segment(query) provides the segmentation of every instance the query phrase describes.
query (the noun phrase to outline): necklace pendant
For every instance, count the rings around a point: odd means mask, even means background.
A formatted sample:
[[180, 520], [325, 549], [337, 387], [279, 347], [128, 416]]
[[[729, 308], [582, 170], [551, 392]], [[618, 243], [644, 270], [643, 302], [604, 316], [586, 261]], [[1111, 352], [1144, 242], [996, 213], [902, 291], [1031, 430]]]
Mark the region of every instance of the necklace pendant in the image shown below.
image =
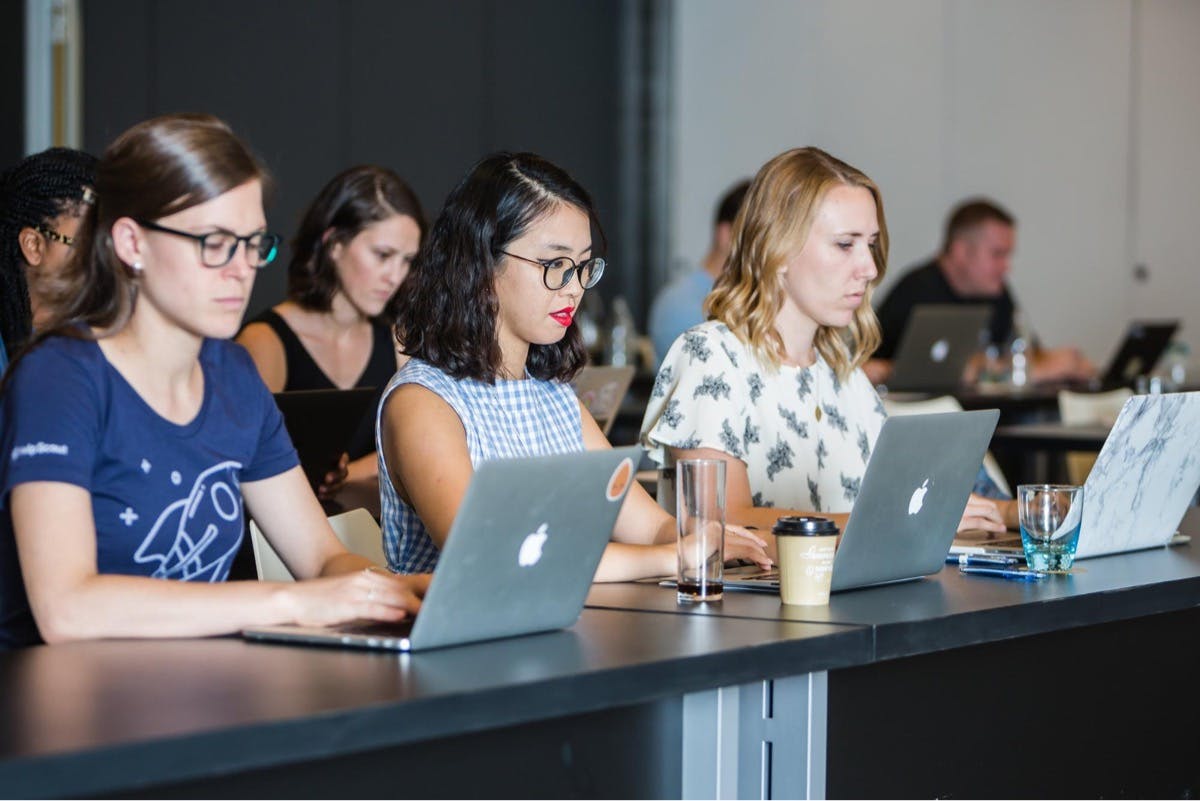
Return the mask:
[[822, 417], [822, 411], [819, 405], [817, 405], [814, 410], [814, 414], [816, 421], [820, 421]]

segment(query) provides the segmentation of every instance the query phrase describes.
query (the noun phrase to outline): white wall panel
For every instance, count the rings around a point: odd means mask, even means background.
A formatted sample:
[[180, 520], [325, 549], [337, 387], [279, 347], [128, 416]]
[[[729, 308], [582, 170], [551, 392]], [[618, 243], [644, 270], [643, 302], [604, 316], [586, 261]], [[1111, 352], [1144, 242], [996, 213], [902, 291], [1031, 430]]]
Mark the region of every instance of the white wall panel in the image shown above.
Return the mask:
[[671, 248], [677, 259], [695, 263], [706, 247], [713, 202], [728, 184], [786, 147], [816, 143], [866, 171], [882, 186], [893, 242], [890, 276], [935, 250], [947, 208], [966, 195], [986, 193], [1010, 207], [1020, 220], [1018, 250], [1011, 282], [1034, 327], [1048, 343], [1078, 342], [1096, 359], [1104, 359], [1133, 307], [1128, 299], [1131, 213], [1132, 0], [915, 0], [911, 2], [811, 0], [807, 2], [680, 0], [675, 5]]

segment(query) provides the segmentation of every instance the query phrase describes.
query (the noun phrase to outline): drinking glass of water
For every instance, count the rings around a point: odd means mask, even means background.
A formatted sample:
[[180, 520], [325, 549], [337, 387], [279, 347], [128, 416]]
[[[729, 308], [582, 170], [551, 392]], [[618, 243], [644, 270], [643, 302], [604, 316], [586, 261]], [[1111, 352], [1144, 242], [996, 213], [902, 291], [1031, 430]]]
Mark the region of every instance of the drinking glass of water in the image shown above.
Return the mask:
[[1073, 563], [1079, 538], [1084, 498], [1082, 487], [1073, 485], [1032, 484], [1017, 486], [1018, 509], [1022, 543], [1029, 568], [1040, 571], [1057, 571], [1069, 569]]
[[676, 491], [678, 535], [677, 544], [678, 561], [677, 594], [679, 602], [717, 601], [723, 598], [724, 530], [725, 526], [725, 461], [717, 459], [688, 459], [677, 462]]

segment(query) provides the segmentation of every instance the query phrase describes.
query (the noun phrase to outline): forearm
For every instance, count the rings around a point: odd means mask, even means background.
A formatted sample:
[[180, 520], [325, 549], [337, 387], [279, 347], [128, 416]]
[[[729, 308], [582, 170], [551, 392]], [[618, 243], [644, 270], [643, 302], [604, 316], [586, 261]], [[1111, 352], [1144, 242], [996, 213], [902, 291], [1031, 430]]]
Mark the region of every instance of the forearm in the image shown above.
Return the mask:
[[377, 565], [361, 555], [348, 552], [344, 552], [336, 555], [324, 562], [319, 575], [324, 577], [348, 574], [353, 572], [370, 568]]
[[840, 529], [844, 528], [849, 518], [849, 513], [832, 513], [784, 509], [769, 507], [737, 507], [728, 509], [726, 515], [727, 524], [739, 525], [749, 528], [756, 528], [762, 533], [769, 533], [778, 518], [784, 516], [814, 516], [829, 519], [838, 525]]
[[80, 639], [208, 636], [234, 632], [248, 626], [284, 623], [294, 619], [290, 594], [295, 584], [251, 581], [222, 583], [189, 582], [120, 575], [94, 575], [82, 580], [70, 590], [48, 603], [34, 604], [34, 616], [42, 636], [47, 642], [60, 642]]
[[630, 544], [647, 545], [667, 543], [673, 542], [676, 535], [675, 522], [674, 518], [660, 507], [636, 481], [627, 496], [614, 528], [613, 539], [618, 542]]
[[378, 455], [373, 451], [348, 463], [347, 468], [347, 483], [376, 480], [378, 476]]
[[778, 518], [784, 516], [818, 516], [832, 520], [838, 526], [839, 531], [843, 531], [849, 518], [849, 513], [826, 513], [766, 507], [737, 507], [728, 509], [726, 515], [727, 524], [738, 525], [751, 529], [766, 542], [766, 551], [773, 561], [778, 558], [775, 539], [771, 531]]
[[675, 575], [676, 570], [676, 546], [672, 543], [656, 545], [633, 545], [617, 542], [610, 542], [606, 547], [594, 578], [595, 582], [607, 582], [628, 581], [646, 577]]

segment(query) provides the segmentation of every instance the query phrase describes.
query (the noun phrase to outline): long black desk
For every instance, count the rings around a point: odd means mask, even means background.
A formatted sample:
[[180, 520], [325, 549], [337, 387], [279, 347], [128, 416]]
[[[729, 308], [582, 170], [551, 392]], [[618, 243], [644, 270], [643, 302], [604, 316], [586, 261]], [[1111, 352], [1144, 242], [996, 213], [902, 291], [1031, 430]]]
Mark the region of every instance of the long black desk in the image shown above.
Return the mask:
[[[1200, 705], [1191, 692], [1200, 669], [1200, 546], [1178, 546], [1080, 561], [1074, 574], [1033, 583], [964, 575], [951, 567], [920, 581], [835, 594], [828, 607], [786, 607], [772, 594], [727, 592], [721, 603], [680, 606], [671, 590], [647, 584], [597, 585], [589, 596], [588, 605], [691, 617], [803, 621], [868, 627], [873, 633], [873, 662], [828, 673], [824, 698], [809, 696], [809, 706], [828, 709], [826, 730], [810, 727], [807, 758], [826, 757], [825, 792], [831, 797], [1191, 797], [1200, 789]], [[1200, 515], [1193, 509], [1180, 528], [1191, 533], [1200, 528]], [[741, 702], [725, 688], [718, 692], [726, 704]]]
[[1082, 561], [1076, 574], [1033, 585], [960, 575], [950, 568], [922, 581], [835, 595], [827, 609], [783, 608], [773, 596], [729, 593], [721, 604], [681, 609], [668, 589], [637, 584], [596, 586], [581, 620], [569, 631], [406, 656], [244, 643], [235, 639], [91, 643], [35, 648], [0, 656], [0, 792], [13, 796], [572, 796], [719, 797], [858, 796], [1183, 796], [1200, 791], [1200, 706], [1192, 691], [1200, 665], [1200, 545]]
[[536, 796], [677, 797], [681, 794], [682, 708], [689, 693], [861, 663], [871, 659], [870, 632], [864, 628], [770, 621], [737, 621], [587, 610], [571, 630], [411, 655], [254, 644], [234, 639], [96, 642], [33, 648], [0, 655], [0, 793], [6, 797], [118, 795], [122, 796], [459, 797]]

